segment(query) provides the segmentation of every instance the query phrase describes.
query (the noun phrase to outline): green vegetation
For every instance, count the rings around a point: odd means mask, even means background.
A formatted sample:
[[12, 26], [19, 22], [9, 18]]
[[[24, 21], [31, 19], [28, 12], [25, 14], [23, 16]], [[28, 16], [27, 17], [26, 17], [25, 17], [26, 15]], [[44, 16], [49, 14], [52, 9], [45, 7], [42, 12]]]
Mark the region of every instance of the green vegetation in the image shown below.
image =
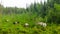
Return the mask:
[[[0, 34], [60, 34], [60, 1], [59, 3], [60, 0], [48, 0], [47, 3], [45, 1], [44, 4], [40, 3], [41, 4], [37, 3], [31, 4], [30, 6], [25, 9], [23, 8], [12, 7], [8, 7], [4, 8], [1, 4], [0, 7]], [[42, 27], [38, 25], [35, 24], [39, 22], [43, 22], [48, 24], [47, 25], [46, 27]], [[25, 27], [24, 24], [27, 23], [30, 25], [27, 27]], [[17, 22], [17, 23], [16, 24], [16, 22]]]

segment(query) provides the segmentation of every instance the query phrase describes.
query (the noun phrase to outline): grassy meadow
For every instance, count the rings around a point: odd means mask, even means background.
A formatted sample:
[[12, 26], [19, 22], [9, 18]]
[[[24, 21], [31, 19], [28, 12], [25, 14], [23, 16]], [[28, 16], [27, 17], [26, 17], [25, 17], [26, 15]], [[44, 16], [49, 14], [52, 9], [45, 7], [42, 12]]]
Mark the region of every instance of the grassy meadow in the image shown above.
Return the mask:
[[[36, 18], [36, 20], [32, 19], [36, 16], [30, 16], [27, 14], [20, 14], [22, 15], [17, 14], [15, 15], [10, 15], [12, 16], [8, 15], [0, 16], [0, 34], [60, 34], [60, 25], [55, 24], [51, 23], [50, 25], [48, 22], [46, 27], [41, 27], [40, 25], [36, 25], [34, 24], [40, 21], [42, 21], [42, 18]], [[28, 27], [24, 27], [25, 22], [26, 23], [29, 23], [29, 26]], [[16, 22], [20, 22], [16, 24], [13, 23]], [[6, 21], [7, 20], [9, 21]]]

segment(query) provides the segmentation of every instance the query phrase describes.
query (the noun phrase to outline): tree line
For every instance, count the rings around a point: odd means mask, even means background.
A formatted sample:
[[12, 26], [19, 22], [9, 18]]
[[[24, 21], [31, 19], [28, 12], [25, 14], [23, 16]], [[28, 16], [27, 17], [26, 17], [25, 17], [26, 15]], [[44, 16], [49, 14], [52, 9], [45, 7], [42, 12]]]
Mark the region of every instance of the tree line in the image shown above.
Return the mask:
[[8, 7], [4, 8], [0, 3], [0, 14], [4, 15], [8, 15], [7, 14], [9, 15], [16, 14], [22, 14], [26, 13], [24, 14], [29, 13], [29, 15], [36, 15], [34, 18], [40, 17], [47, 20], [46, 22], [53, 23], [51, 22], [59, 24], [60, 22], [60, 0], [47, 0], [47, 2], [44, 2], [44, 5], [41, 1], [41, 3], [36, 3], [32, 4], [28, 7], [26, 9], [24, 8], [11, 7]]

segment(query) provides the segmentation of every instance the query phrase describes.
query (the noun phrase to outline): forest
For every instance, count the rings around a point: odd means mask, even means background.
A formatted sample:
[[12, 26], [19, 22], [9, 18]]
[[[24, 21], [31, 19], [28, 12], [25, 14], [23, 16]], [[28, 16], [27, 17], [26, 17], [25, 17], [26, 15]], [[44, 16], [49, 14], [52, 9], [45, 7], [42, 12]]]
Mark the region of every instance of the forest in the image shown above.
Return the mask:
[[[24, 8], [10, 7], [4, 7], [4, 6], [0, 4], [0, 34], [60, 34], [60, 0], [47, 0], [47, 2], [41, 3], [43, 2], [37, 3], [35, 1], [34, 5], [32, 2], [31, 5], [26, 7], [26, 9]], [[37, 25], [35, 24], [40, 22], [42, 22], [48, 24], [46, 25], [48, 26], [44, 27], [40, 25]], [[27, 26], [24, 24], [27, 23]]]

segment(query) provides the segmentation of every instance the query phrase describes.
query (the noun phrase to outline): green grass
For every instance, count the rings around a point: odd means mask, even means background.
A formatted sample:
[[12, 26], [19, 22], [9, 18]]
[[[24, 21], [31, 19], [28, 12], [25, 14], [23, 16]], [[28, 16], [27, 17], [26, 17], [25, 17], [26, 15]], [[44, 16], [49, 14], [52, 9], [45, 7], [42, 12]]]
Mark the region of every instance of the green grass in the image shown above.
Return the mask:
[[[14, 15], [8, 16], [10, 15], [1, 16], [0, 19], [0, 34], [60, 34], [60, 25], [54, 24], [47, 24], [49, 25], [45, 28], [35, 25], [34, 24], [39, 21], [43, 21], [44, 20], [40, 17], [41, 18], [36, 18], [36, 20], [32, 19], [36, 16], [34, 15], [30, 16], [27, 14], [22, 14], [20, 15]], [[29, 23], [30, 24], [29, 27], [25, 28], [27, 27], [24, 27], [24, 23]], [[13, 22], [16, 22], [14, 21], [19, 21], [19, 24], [13, 24]], [[7, 23], [6, 20], [9, 20]]]

